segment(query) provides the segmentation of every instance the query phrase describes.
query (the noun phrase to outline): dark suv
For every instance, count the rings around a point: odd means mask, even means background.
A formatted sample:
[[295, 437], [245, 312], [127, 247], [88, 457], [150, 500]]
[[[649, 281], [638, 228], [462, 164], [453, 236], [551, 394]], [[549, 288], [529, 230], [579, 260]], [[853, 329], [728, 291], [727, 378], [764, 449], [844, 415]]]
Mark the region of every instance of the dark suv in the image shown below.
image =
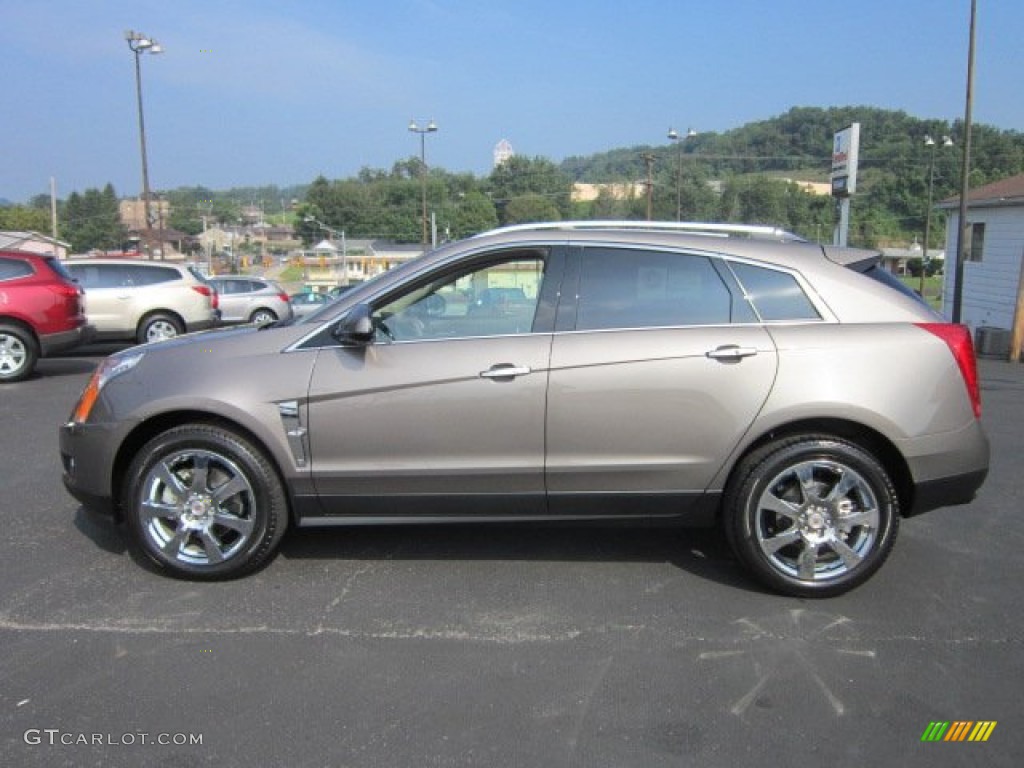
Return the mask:
[[790, 595], [826, 596], [852, 589], [876, 572], [892, 549], [901, 519], [941, 506], [968, 503], [985, 478], [989, 460], [971, 338], [965, 327], [945, 322], [915, 296], [893, 289], [875, 252], [818, 245], [771, 228], [722, 225], [563, 223], [506, 228], [444, 246], [353, 289], [297, 323], [236, 328], [129, 350], [107, 358], [91, 380], [61, 433], [64, 482], [77, 499], [125, 518], [141, 551], [169, 573], [196, 578], [222, 578], [254, 570], [274, 552], [288, 526], [433, 523], [661, 520], [721, 524], [740, 561], [767, 586]]
[[0, 251], [0, 382], [12, 382], [26, 378], [31, 374], [38, 358], [73, 347], [85, 341], [90, 329], [83, 311], [83, 292], [55, 256], [12, 251]]

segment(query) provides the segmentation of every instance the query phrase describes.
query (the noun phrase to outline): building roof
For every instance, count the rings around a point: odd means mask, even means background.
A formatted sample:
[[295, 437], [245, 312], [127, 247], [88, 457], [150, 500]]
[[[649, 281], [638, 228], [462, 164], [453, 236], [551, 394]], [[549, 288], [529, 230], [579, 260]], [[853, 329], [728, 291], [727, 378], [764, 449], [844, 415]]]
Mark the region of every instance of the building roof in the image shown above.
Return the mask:
[[0, 232], [0, 248], [9, 249], [17, 249], [26, 243], [32, 241], [43, 244], [55, 245], [66, 248], [70, 248], [70, 244], [68, 243], [34, 231], [13, 231], [9, 230]]
[[[1024, 174], [1020, 174], [969, 190], [968, 195], [968, 206], [975, 208], [1013, 206], [1024, 206]], [[951, 209], [959, 207], [960, 195], [943, 200], [937, 207], [944, 209]]]

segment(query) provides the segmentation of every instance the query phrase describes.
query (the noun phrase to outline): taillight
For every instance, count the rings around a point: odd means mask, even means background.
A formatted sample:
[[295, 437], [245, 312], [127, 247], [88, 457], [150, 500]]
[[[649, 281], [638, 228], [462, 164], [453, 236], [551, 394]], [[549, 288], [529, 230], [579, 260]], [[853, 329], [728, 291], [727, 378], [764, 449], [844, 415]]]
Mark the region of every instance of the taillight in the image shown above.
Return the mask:
[[917, 326], [941, 338], [949, 347], [959, 367], [967, 389], [976, 418], [981, 418], [981, 403], [980, 390], [975, 353], [969, 328], [963, 324], [941, 323], [918, 323]]
[[277, 295], [278, 298], [282, 301], [286, 303], [290, 302], [289, 301], [289, 297], [284, 291], [280, 291]]
[[205, 285], [192, 285], [191, 288], [197, 292], [203, 295], [211, 298], [211, 307], [216, 310], [219, 306], [219, 295], [215, 290]]

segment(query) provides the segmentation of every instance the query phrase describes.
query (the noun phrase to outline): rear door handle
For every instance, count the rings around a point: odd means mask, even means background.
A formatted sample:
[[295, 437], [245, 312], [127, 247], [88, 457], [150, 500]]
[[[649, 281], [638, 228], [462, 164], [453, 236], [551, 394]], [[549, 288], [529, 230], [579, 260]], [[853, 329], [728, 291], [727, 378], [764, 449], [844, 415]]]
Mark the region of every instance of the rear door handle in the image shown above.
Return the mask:
[[706, 356], [713, 359], [729, 361], [730, 360], [737, 360], [755, 355], [759, 352], [756, 348], [748, 347], [741, 347], [737, 345], [723, 345], [707, 352]]
[[509, 364], [499, 364], [479, 373], [480, 377], [492, 379], [511, 379], [516, 377], [530, 374], [532, 369], [525, 366], [516, 366]]

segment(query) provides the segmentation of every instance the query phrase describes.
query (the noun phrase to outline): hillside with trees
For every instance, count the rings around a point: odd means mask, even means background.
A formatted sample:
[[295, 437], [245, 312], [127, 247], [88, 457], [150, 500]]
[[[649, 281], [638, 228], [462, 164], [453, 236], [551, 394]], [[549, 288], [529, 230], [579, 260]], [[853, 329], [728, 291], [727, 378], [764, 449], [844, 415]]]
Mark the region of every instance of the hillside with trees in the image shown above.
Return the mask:
[[[833, 135], [853, 122], [861, 123], [860, 169], [857, 194], [853, 200], [849, 243], [862, 246], [908, 245], [923, 238], [931, 165], [934, 161], [934, 202], [959, 194], [963, 123], [915, 118], [903, 112], [868, 107], [794, 108], [782, 115], [719, 133], [704, 133], [691, 137], [555, 161], [541, 157], [514, 156], [481, 178], [469, 173], [451, 173], [439, 167], [422, 168], [418, 156], [399, 160], [389, 169], [363, 168], [355, 177], [332, 180], [320, 176], [307, 185], [250, 187], [218, 191], [200, 186], [180, 188], [163, 193], [172, 205], [169, 226], [192, 235], [202, 231], [203, 224], [238, 224], [246, 207], [259, 206], [268, 222], [291, 224], [304, 242], [311, 243], [326, 235], [319, 224], [344, 232], [350, 237], [419, 242], [422, 230], [422, 185], [425, 181], [428, 204], [441, 240], [461, 238], [499, 225], [558, 219], [646, 218], [647, 155], [651, 157], [653, 218], [755, 223], [781, 226], [814, 240], [830, 241], [837, 216], [832, 197], [812, 194], [796, 182], [828, 182]], [[112, 247], [123, 234], [114, 216], [113, 189], [75, 192], [59, 206], [60, 234], [76, 249]], [[1024, 133], [975, 124], [972, 137], [971, 187], [1024, 172]], [[0, 223], [9, 228], [44, 229], [49, 201], [41, 196], [29, 205], [0, 208]], [[572, 201], [573, 183], [605, 185], [594, 200]], [[945, 232], [941, 218], [933, 212], [932, 248], [941, 247]], [[625, 200], [611, 188], [634, 190]], [[953, 147], [943, 146], [943, 136], [951, 137]], [[926, 147], [926, 135], [936, 142]]]

